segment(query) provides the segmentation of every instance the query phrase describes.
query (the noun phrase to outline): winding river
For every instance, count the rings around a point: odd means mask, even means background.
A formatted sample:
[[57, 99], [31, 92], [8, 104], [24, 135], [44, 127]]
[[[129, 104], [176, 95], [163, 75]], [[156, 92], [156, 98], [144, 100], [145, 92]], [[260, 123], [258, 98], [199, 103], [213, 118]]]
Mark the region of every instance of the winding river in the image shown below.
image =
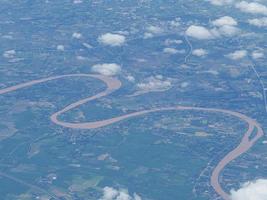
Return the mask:
[[[7, 93], [28, 87], [37, 84], [58, 79], [72, 77], [85, 77], [98, 79], [104, 82], [107, 86], [105, 90], [93, 96], [80, 100], [69, 105], [58, 111], [50, 116], [51, 121], [60, 126], [69, 128], [78, 129], [92, 129], [99, 128], [124, 120], [133, 117], [144, 115], [150, 113], [164, 111], [170, 111], [189, 110], [203, 112], [216, 113], [220, 113], [238, 118], [248, 124], [248, 129], [244, 133], [243, 137], [238, 146], [227, 154], [225, 157], [220, 160], [213, 170], [210, 180], [212, 186], [217, 193], [219, 195], [225, 200], [231, 200], [230, 196], [221, 186], [219, 178], [222, 171], [229, 163], [250, 149], [264, 134], [262, 129], [259, 123], [247, 116], [243, 114], [234, 111], [223, 109], [213, 108], [195, 107], [185, 106], [163, 107], [147, 110], [139, 111], [103, 120], [91, 122], [77, 123], [68, 122], [62, 121], [59, 118], [60, 115], [68, 111], [84, 104], [93, 100], [106, 96], [121, 87], [121, 83], [118, 79], [101, 75], [89, 74], [69, 74], [67, 75], [62, 75], [45, 78], [31, 81], [13, 86], [8, 88], [0, 89], [0, 95], [3, 95]], [[253, 134], [255, 129], [257, 134]]]

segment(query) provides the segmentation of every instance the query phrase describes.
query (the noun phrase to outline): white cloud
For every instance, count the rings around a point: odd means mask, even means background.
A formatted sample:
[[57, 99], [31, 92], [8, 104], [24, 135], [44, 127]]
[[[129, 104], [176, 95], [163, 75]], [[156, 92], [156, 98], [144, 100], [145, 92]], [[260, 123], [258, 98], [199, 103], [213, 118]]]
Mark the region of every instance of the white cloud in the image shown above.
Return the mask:
[[81, 0], [74, 0], [73, 3], [75, 4], [79, 4], [84, 2]]
[[236, 3], [236, 8], [240, 9], [243, 12], [254, 14], [260, 14], [267, 15], [267, 7], [265, 5], [255, 2], [250, 2], [242, 1], [238, 3]]
[[175, 20], [170, 21], [170, 25], [172, 28], [176, 28], [180, 26], [180, 23], [181, 19], [180, 18], [176, 18]]
[[232, 0], [207, 0], [212, 4], [218, 6], [222, 6], [225, 5], [230, 4], [234, 1]]
[[148, 31], [144, 33], [144, 37], [145, 39], [154, 37], [154, 35], [158, 35], [162, 33], [163, 32], [162, 28], [161, 28], [158, 26], [151, 26], [153, 25], [149, 26], [146, 28], [147, 30]]
[[117, 34], [107, 33], [105, 34], [104, 34], [98, 37], [98, 41], [103, 44], [105, 45], [114, 46], [112, 47], [117, 46], [122, 46], [125, 42], [126, 39], [124, 35]]
[[240, 32], [240, 28], [239, 30], [238, 28], [234, 26], [224, 25], [217, 29], [219, 35], [224, 36], [230, 37], [235, 35], [239, 33]]
[[57, 50], [60, 51], [64, 51], [65, 49], [63, 45], [57, 45]]
[[265, 179], [259, 179], [253, 182], [247, 182], [244, 184], [243, 184], [241, 188], [237, 190], [231, 190], [231, 200], [267, 200], [267, 180]]
[[170, 89], [172, 85], [171, 81], [167, 79], [164, 80], [162, 76], [160, 75], [156, 75], [158, 76], [152, 76], [146, 79], [141, 83], [138, 83], [137, 86], [141, 91], [162, 91]]
[[181, 84], [181, 88], [185, 88], [189, 86], [191, 84], [188, 82], [182, 82]]
[[102, 74], [102, 75], [111, 76], [115, 75], [121, 72], [121, 66], [117, 64], [113, 63], [105, 63], [103, 64], [97, 64], [92, 67], [91, 70], [94, 72]]
[[147, 31], [153, 34], [159, 34], [163, 32], [163, 31], [160, 27], [156, 26], [149, 26], [148, 28], [147, 26]]
[[202, 26], [192, 25], [186, 30], [186, 35], [192, 37], [196, 39], [202, 40], [213, 39], [214, 37], [214, 35], [206, 28]]
[[140, 196], [135, 193], [134, 192], [133, 197], [129, 195], [128, 191], [126, 190], [122, 190], [124, 189], [117, 190], [111, 187], [105, 187], [103, 190], [103, 196], [98, 200], [142, 200]]
[[178, 45], [183, 43], [183, 41], [181, 40], [167, 39], [166, 39], [164, 43], [164, 44], [168, 46], [169, 45], [175, 44]]
[[216, 26], [216, 28], [214, 28], [211, 30], [212, 34], [216, 37], [224, 36], [229, 37], [233, 36], [240, 32], [240, 30], [236, 27], [238, 23], [237, 22], [235, 19], [229, 16], [225, 16], [220, 18], [219, 18], [213, 21], [212, 20], [212, 25]]
[[236, 26], [238, 24], [236, 20], [233, 18], [229, 16], [226, 16], [219, 18], [213, 21], [212, 22], [213, 25], [216, 26], [226, 26], [224, 25], [232, 26]]
[[[224, 18], [221, 18], [216, 20], [211, 23], [217, 26], [217, 27], [210, 29], [208, 29], [202, 26], [198, 26], [194, 25], [190, 26], [186, 31], [186, 35], [187, 35], [196, 39], [203, 40], [213, 39], [218, 38], [223, 36], [230, 37], [235, 35], [239, 33], [240, 31], [241, 30], [234, 26], [236, 24], [234, 19], [232, 19], [228, 17]], [[228, 25], [228, 24], [232, 24], [233, 25]]]
[[152, 38], [154, 35], [151, 33], [146, 33], [148, 32], [144, 33], [144, 39]]
[[192, 55], [194, 55], [200, 57], [207, 55], [207, 51], [206, 50], [201, 48], [202, 49], [196, 49], [192, 51]]
[[135, 78], [131, 75], [127, 75], [129, 76], [126, 76], [126, 79], [130, 82], [135, 82]]
[[128, 200], [132, 199], [130, 195], [129, 196], [128, 191], [120, 191], [118, 197], [117, 195], [116, 200]]
[[247, 57], [247, 51], [245, 50], [238, 50], [234, 52], [227, 55], [227, 57], [233, 60], [239, 60], [245, 57], [246, 55]]
[[267, 27], [267, 17], [265, 17], [261, 18], [249, 19], [248, 22], [249, 24], [259, 27]]
[[94, 48], [93, 47], [93, 46], [87, 43], [83, 43], [82, 45], [88, 49]]
[[141, 196], [137, 195], [139, 194], [134, 193], [134, 197], [133, 200], [142, 200]]
[[102, 196], [101, 200], [113, 200], [117, 196], [119, 192], [115, 189], [110, 187], [105, 187], [103, 190], [103, 198]]
[[263, 51], [259, 50], [254, 50], [256, 51], [253, 51], [251, 55], [253, 59], [255, 59], [256, 60], [264, 57], [264, 55]]
[[74, 32], [72, 35], [73, 38], [77, 39], [81, 39], [82, 38], [82, 34], [77, 32]]
[[123, 35], [129, 35], [129, 32], [127, 31], [117, 31], [114, 33], [118, 34]]
[[14, 50], [8, 50], [3, 53], [3, 57], [8, 58], [14, 58], [16, 53], [16, 51]]
[[165, 48], [164, 47], [163, 52], [167, 54], [172, 54], [173, 55], [178, 53], [179, 51], [177, 49], [173, 48]]
[[83, 56], [78, 56], [80, 55], [76, 56], [76, 59], [80, 61], [84, 61], [89, 59], [88, 58]]

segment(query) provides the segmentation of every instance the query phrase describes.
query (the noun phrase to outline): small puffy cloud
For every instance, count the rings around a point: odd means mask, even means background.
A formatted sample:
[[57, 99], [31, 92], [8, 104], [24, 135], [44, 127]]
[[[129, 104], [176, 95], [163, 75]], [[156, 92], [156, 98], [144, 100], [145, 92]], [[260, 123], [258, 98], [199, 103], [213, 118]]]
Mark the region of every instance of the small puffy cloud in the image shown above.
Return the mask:
[[160, 27], [156, 26], [149, 26], [148, 28], [147, 26], [147, 31], [153, 34], [159, 34], [163, 32], [163, 31]]
[[254, 14], [260, 14], [267, 15], [267, 7], [265, 5], [255, 2], [250, 2], [242, 1], [238, 3], [236, 3], [236, 8], [240, 9], [243, 12]]
[[238, 50], [234, 52], [227, 55], [227, 57], [233, 60], [239, 60], [247, 56], [247, 51], [245, 50]]
[[267, 27], [267, 17], [265, 17], [261, 18], [249, 19], [248, 22], [249, 24], [259, 27]]
[[217, 6], [221, 6], [230, 4], [234, 1], [232, 0], [208, 0], [210, 3]]
[[165, 48], [164, 47], [163, 52], [167, 54], [172, 54], [173, 55], [178, 53], [179, 51], [177, 49], [173, 48]]
[[87, 43], [83, 43], [82, 45], [88, 49], [94, 48], [93, 47], [93, 46]]
[[63, 45], [57, 45], [57, 50], [60, 51], [64, 51], [65, 49]]
[[164, 44], [168, 46], [169, 45], [174, 45], [172, 44], [178, 45], [183, 43], [183, 41], [181, 40], [170, 39], [166, 39], [164, 43]]
[[81, 39], [82, 38], [82, 34], [77, 32], [74, 32], [72, 35], [73, 38], [77, 39]]
[[141, 196], [137, 195], [139, 194], [134, 193], [134, 195], [133, 200], [142, 200]]
[[146, 32], [145, 34], [144, 32], [144, 39], [152, 38], [154, 35], [151, 33]]
[[113, 63], [106, 63], [102, 64], [97, 64], [93, 66], [92, 65], [91, 71], [92, 69], [92, 72], [100, 73], [100, 74], [108, 76], [112, 76], [117, 74], [121, 72], [121, 66], [117, 64]]
[[196, 39], [203, 40], [213, 39], [214, 37], [214, 36], [211, 31], [204, 27], [203, 26], [191, 25], [186, 31], [186, 35], [192, 37]]
[[115, 189], [110, 187], [105, 187], [103, 190], [103, 195], [101, 199], [102, 200], [112, 200], [117, 197], [119, 192]]
[[88, 60], [88, 58], [83, 56], [78, 55], [77, 57], [76, 55], [76, 59], [80, 61], [84, 61]]
[[128, 193], [128, 191], [120, 191], [117, 197], [116, 196], [116, 200], [131, 200], [132, 198]]
[[98, 37], [98, 42], [99, 42], [105, 45], [114, 46], [112, 47], [117, 46], [122, 46], [125, 42], [126, 39], [124, 35], [117, 34], [107, 33], [105, 34], [104, 34]]
[[176, 28], [180, 26], [181, 19], [180, 18], [176, 18], [175, 20], [170, 21], [170, 25], [172, 28]]
[[226, 16], [219, 18], [213, 21], [212, 22], [213, 25], [216, 26], [226, 26], [224, 25], [232, 26], [236, 26], [238, 24], [236, 20], [233, 18], [229, 16]]
[[103, 196], [98, 200], [142, 200], [140, 196], [135, 193], [134, 192], [133, 196], [129, 195], [129, 194], [127, 190], [122, 190], [124, 189], [117, 190], [111, 187], [105, 187], [103, 190]]
[[263, 51], [259, 50], [254, 50], [256, 51], [253, 51], [251, 55], [253, 59], [255, 59], [256, 60], [264, 57], [264, 55]]
[[[235, 35], [239, 33], [240, 31], [238, 28], [232, 25], [227, 25], [227, 23], [230, 24], [235, 24], [234, 21], [228, 21], [224, 19], [218, 19], [218, 21], [215, 20], [214, 23], [219, 27], [211, 28], [213, 29], [208, 29], [202, 26], [198, 26], [194, 25], [190, 26], [186, 31], [186, 35], [187, 35], [196, 39], [203, 40], [213, 39], [218, 38], [223, 36], [230, 37]], [[228, 18], [227, 18], [228, 20], [230, 19]]]
[[222, 36], [230, 37], [236, 35], [240, 32], [240, 28], [239, 30], [238, 28], [234, 26], [224, 25], [217, 29], [218, 34]]
[[202, 49], [196, 49], [192, 51], [192, 55], [194, 55], [200, 57], [207, 55], [207, 51], [206, 50], [201, 48]]
[[237, 22], [235, 19], [229, 16], [225, 16], [220, 18], [219, 18], [213, 21], [212, 20], [212, 25], [216, 27], [211, 30], [211, 31], [215, 37], [226, 36], [226, 37], [230, 37], [235, 35], [241, 31], [236, 27], [238, 23]]
[[158, 76], [152, 76], [146, 79], [141, 83], [139, 83], [138, 82], [137, 87], [139, 90], [147, 92], [148, 91], [164, 91], [170, 89], [172, 85], [171, 81], [167, 79], [162, 79], [164, 78], [160, 75], [156, 75]]
[[84, 2], [81, 0], [74, 0], [73, 3], [75, 4], [79, 4]]
[[188, 82], [182, 82], [180, 86], [182, 87], [180, 88], [185, 88], [189, 86], [191, 84]]
[[127, 75], [129, 76], [126, 76], [126, 79], [130, 82], [135, 82], [135, 78], [131, 75]]
[[16, 54], [16, 51], [14, 50], [8, 50], [3, 53], [3, 57], [8, 58], [14, 58]]
[[243, 184], [241, 188], [237, 190], [231, 190], [230, 195], [231, 200], [267, 200], [267, 180], [265, 179], [259, 179], [253, 182], [247, 182], [244, 184]]
[[158, 26], [151, 26], [153, 25], [149, 26], [146, 28], [147, 30], [148, 31], [144, 33], [144, 37], [145, 39], [154, 37], [154, 35], [158, 35], [162, 33], [163, 32], [162, 28], [161, 28]]

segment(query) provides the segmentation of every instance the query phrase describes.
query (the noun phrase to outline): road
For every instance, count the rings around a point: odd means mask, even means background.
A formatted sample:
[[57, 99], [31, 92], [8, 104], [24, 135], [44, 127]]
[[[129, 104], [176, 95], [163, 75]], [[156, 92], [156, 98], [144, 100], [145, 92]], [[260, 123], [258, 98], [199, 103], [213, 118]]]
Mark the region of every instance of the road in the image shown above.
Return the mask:
[[[42, 83], [53, 80], [71, 77], [86, 77], [98, 79], [104, 82], [107, 86], [105, 90], [93, 96], [80, 100], [69, 105], [58, 111], [50, 116], [51, 121], [60, 126], [68, 128], [79, 129], [94, 129], [104, 127], [129, 118], [136, 117], [150, 113], [165, 111], [180, 111], [189, 110], [203, 112], [216, 113], [220, 113], [225, 115], [232, 116], [244, 121], [248, 124], [248, 128], [245, 132], [242, 139], [236, 148], [229, 152], [225, 157], [221, 159], [216, 166], [213, 171], [210, 179], [211, 185], [217, 193], [219, 195], [225, 200], [230, 200], [230, 196], [223, 188], [220, 183], [220, 177], [221, 173], [226, 166], [232, 161], [249, 150], [264, 134], [264, 133], [259, 123], [247, 116], [238, 112], [233, 111], [224, 109], [199, 107], [181, 106], [166, 107], [156, 108], [148, 110], [139, 111], [103, 120], [91, 122], [77, 123], [67, 122], [59, 120], [59, 116], [71, 110], [91, 101], [95, 100], [108, 95], [121, 87], [121, 82], [116, 78], [99, 75], [91, 74], [68, 74], [35, 80], [25, 83], [6, 88], [0, 90], [0, 95], [2, 95], [10, 92], [29, 87], [33, 85]], [[255, 129], [257, 134], [253, 135], [253, 134]], [[4, 175], [0, 173], [0, 177]]]

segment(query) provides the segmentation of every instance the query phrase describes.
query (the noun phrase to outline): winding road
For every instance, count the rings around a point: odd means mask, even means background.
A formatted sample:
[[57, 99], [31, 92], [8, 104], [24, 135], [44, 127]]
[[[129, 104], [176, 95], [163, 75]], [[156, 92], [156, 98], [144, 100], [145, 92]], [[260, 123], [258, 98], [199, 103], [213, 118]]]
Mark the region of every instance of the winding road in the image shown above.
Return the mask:
[[242, 139], [237, 147], [231, 151], [223, 158], [221, 160], [214, 169], [212, 173], [210, 181], [212, 186], [217, 193], [219, 195], [225, 200], [231, 200], [230, 196], [221, 186], [219, 178], [222, 171], [229, 163], [250, 149], [264, 134], [264, 133], [259, 123], [247, 116], [243, 114], [234, 111], [223, 109], [214, 108], [194, 107], [184, 106], [164, 107], [141, 111], [135, 112], [104, 120], [97, 121], [91, 122], [80, 123], [76, 123], [61, 121], [59, 118], [60, 115], [86, 103], [100, 98], [106, 96], [121, 87], [121, 83], [118, 79], [101, 75], [91, 74], [70, 74], [68, 75], [63, 75], [46, 78], [35, 80], [29, 82], [16, 85], [8, 88], [0, 89], [0, 95], [3, 95], [7, 93], [28, 87], [37, 84], [58, 79], [66, 78], [71, 77], [85, 77], [98, 79], [104, 82], [107, 86], [105, 90], [95, 95], [78, 101], [69, 105], [50, 116], [51, 121], [60, 126], [76, 129], [93, 129], [102, 127], [133, 117], [144, 115], [150, 113], [164, 111], [175, 111], [190, 110], [194, 111], [216, 113], [220, 113], [238, 118], [248, 124], [248, 128], [245, 132]]

